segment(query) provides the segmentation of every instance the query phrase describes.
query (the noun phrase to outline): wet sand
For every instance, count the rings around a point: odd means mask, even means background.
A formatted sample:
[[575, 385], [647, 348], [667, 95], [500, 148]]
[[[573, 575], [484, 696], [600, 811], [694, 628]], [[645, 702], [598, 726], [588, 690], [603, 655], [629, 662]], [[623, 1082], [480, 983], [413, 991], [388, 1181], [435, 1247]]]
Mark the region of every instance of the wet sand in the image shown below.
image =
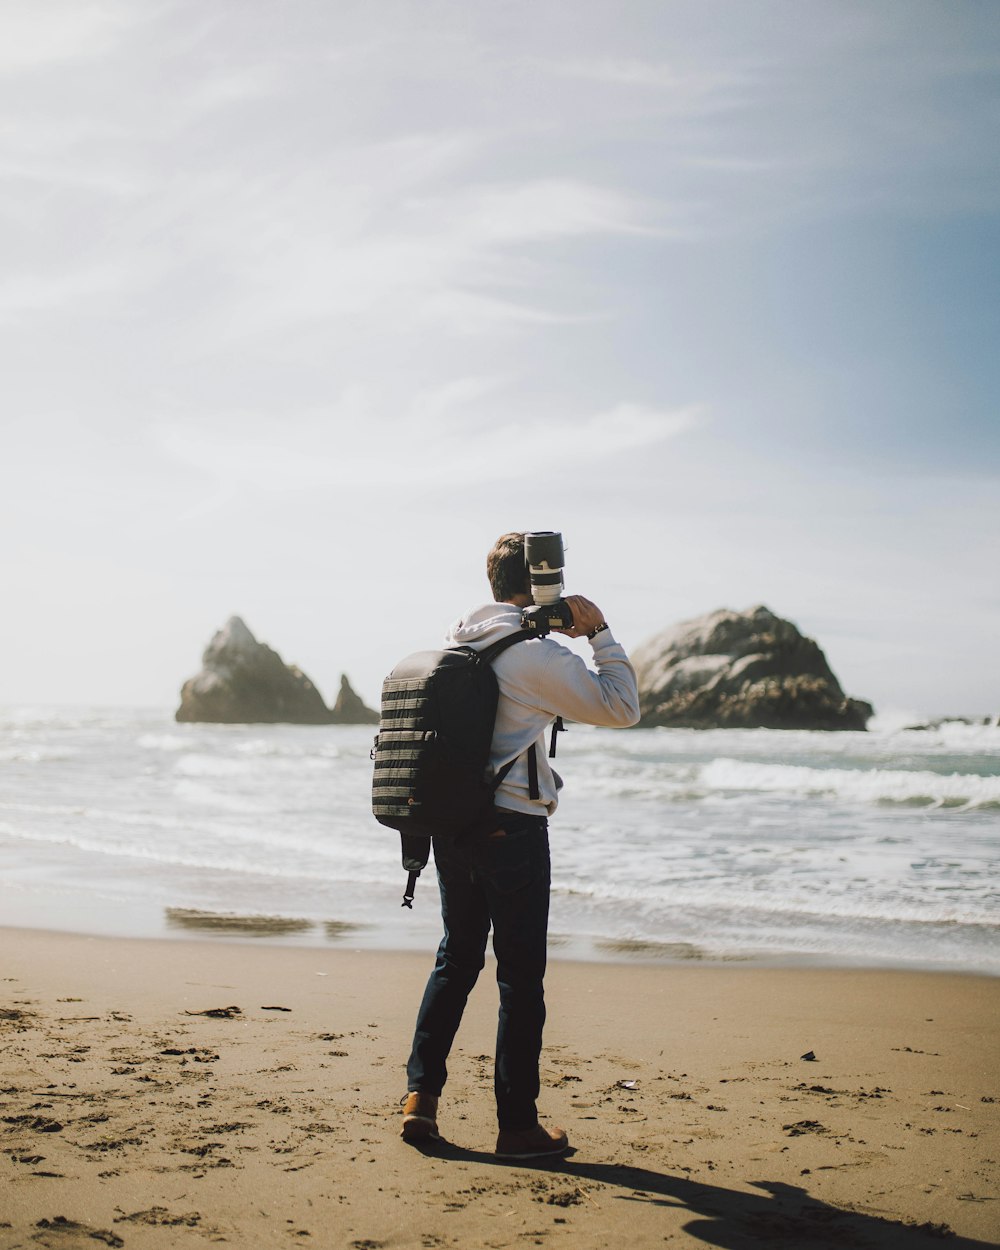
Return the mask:
[[497, 990], [488, 964], [459, 1035], [439, 1121], [446, 1142], [422, 1152], [399, 1139], [404, 1057], [431, 956], [271, 946], [246, 942], [108, 939], [0, 929], [0, 1247], [195, 1247], [214, 1241], [244, 1246], [402, 1247], [843, 1246], [967, 1248], [1000, 1244], [1000, 979], [948, 974], [687, 964], [551, 964], [541, 1106], [546, 1121], [566, 1127], [575, 1151], [563, 1160], [520, 1166], [496, 1160], [491, 1073]]

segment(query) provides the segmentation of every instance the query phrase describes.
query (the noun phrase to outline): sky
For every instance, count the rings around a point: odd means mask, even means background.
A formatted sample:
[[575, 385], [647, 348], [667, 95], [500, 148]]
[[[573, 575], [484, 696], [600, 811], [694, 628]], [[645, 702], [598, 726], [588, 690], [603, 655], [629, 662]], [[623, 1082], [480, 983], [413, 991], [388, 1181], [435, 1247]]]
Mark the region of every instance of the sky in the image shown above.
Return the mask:
[[886, 713], [1000, 713], [1000, 300], [1000, 12], [994, 0], [616, 0], [336, 0], [218, 0], [6, 0], [0, 8], [0, 531], [3, 535], [0, 704], [106, 704], [172, 708], [213, 633], [234, 613], [334, 699], [342, 671], [373, 706], [384, 674], [407, 652], [438, 644], [447, 623], [488, 596], [484, 554], [510, 529], [560, 529], [566, 542], [566, 589], [597, 601], [626, 648], [701, 612], [763, 603], [819, 641], [846, 691]]

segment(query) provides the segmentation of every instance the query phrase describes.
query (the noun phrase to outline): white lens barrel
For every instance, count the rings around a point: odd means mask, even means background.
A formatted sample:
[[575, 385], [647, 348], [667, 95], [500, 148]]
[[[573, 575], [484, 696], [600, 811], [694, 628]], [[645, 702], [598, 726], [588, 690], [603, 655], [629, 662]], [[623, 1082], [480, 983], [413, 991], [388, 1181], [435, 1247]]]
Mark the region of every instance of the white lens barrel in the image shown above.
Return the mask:
[[530, 581], [533, 600], [538, 605], [550, 605], [556, 603], [562, 597], [563, 585], [562, 568], [551, 570], [547, 562], [541, 564], [529, 566]]

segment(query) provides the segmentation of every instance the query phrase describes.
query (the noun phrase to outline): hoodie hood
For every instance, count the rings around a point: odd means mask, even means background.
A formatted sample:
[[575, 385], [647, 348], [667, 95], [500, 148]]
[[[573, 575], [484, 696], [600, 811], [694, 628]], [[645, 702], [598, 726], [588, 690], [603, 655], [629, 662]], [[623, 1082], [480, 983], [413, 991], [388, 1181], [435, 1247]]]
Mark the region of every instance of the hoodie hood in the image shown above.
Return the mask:
[[513, 604], [492, 602], [480, 606], [464, 614], [448, 628], [445, 638], [445, 646], [470, 646], [477, 648], [488, 645], [510, 634], [520, 630], [521, 609]]

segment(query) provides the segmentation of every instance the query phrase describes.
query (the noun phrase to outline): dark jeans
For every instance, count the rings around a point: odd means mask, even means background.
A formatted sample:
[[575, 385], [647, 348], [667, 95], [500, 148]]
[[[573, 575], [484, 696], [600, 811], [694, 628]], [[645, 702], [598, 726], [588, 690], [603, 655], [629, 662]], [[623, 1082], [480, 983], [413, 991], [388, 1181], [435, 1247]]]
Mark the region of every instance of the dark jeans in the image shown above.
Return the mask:
[[537, 1124], [538, 1070], [545, 1013], [543, 983], [545, 969], [550, 877], [547, 821], [543, 818], [501, 811], [498, 820], [504, 831], [502, 836], [478, 833], [450, 841], [435, 839], [434, 852], [440, 888], [444, 933], [418, 1014], [412, 1051], [407, 1066], [408, 1088], [439, 1096], [447, 1078], [446, 1062], [469, 995], [485, 962], [486, 944], [492, 924], [500, 999], [495, 1068], [495, 1088], [499, 1126], [503, 1130], [527, 1129]]

